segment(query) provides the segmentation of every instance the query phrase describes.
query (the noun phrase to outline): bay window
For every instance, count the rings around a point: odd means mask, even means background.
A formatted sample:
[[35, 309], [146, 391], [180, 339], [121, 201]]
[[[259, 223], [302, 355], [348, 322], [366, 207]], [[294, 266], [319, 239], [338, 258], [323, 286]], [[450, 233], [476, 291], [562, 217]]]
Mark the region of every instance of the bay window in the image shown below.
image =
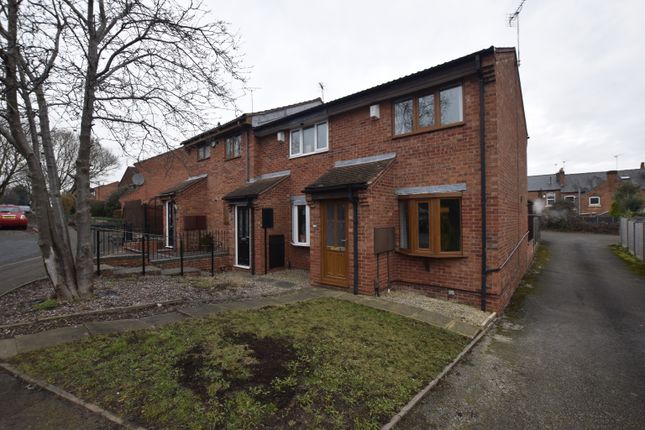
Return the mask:
[[399, 200], [400, 231], [399, 250], [412, 255], [441, 257], [462, 256], [462, 250], [461, 197], [445, 196], [443, 197], [422, 197]]

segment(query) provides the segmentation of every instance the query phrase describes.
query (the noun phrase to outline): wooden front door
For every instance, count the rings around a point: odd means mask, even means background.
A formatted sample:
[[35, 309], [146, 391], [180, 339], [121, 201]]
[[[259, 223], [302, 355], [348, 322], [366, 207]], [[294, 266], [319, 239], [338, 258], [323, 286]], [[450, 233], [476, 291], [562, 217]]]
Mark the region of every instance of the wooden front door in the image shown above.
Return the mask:
[[321, 203], [321, 220], [322, 227], [321, 232], [322, 254], [321, 262], [322, 266], [322, 281], [326, 284], [340, 286], [348, 286], [348, 276], [347, 225], [348, 206], [346, 201], [329, 201]]

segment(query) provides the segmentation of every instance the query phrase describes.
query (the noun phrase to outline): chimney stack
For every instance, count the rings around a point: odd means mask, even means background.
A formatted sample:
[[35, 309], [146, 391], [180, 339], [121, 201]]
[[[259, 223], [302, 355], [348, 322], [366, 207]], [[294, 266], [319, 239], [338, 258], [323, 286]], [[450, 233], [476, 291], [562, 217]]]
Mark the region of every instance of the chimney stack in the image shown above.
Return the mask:
[[564, 168], [560, 168], [560, 169], [556, 175], [557, 179], [557, 181], [561, 187], [565, 185], [565, 175]]
[[615, 184], [619, 182], [618, 175], [618, 171], [616, 170], [611, 170], [606, 172], [607, 178], [607, 183], [610, 184]]
[[640, 169], [645, 169], [645, 162], [641, 162], [640, 165]]

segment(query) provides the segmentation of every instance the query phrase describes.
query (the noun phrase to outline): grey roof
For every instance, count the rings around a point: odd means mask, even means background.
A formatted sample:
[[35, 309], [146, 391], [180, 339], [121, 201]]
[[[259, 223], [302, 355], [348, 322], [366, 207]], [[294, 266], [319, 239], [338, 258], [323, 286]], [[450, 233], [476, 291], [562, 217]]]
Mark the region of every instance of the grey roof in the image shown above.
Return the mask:
[[383, 171], [391, 164], [394, 158], [388, 158], [388, 159], [358, 164], [343, 165], [339, 167], [333, 167], [326, 172], [315, 181], [306, 187], [304, 191], [307, 193], [314, 193], [338, 189], [350, 186], [365, 186], [369, 184]]
[[606, 172], [589, 172], [587, 173], [565, 174], [564, 187], [563, 185], [559, 191], [568, 193], [579, 192], [588, 192], [607, 180], [607, 176]]
[[318, 98], [310, 100], [290, 105], [253, 113], [247, 115], [252, 116], [252, 126], [257, 127], [277, 120], [282, 118], [305, 110], [323, 104], [322, 100]]
[[260, 179], [256, 180], [234, 190], [223, 197], [223, 199], [231, 201], [236, 200], [242, 200], [255, 199], [261, 194], [267, 191], [289, 177], [289, 174], [285, 175]]
[[208, 175], [202, 175], [198, 176], [189, 178], [162, 192], [158, 195], [164, 197], [178, 194], [192, 186], [206, 179]]
[[542, 175], [528, 176], [528, 191], [546, 191], [559, 190], [561, 185], [557, 182], [557, 178], [555, 174], [551, 174], [549, 175]]
[[[557, 174], [528, 176], [528, 191], [560, 191], [566, 193], [575, 193], [579, 191], [585, 193], [595, 188], [607, 180], [607, 172], [592, 172], [565, 174], [564, 185], [561, 185], [557, 180]], [[617, 173], [621, 180], [627, 180], [639, 184], [641, 189], [645, 189], [645, 169], [632, 169], [630, 170], [619, 170]]]
[[[629, 170], [621, 170], [617, 172], [620, 178], [628, 177], [630, 181], [640, 185], [641, 189], [645, 191], [645, 169], [633, 169]], [[625, 180], [627, 179], [622, 179]]]

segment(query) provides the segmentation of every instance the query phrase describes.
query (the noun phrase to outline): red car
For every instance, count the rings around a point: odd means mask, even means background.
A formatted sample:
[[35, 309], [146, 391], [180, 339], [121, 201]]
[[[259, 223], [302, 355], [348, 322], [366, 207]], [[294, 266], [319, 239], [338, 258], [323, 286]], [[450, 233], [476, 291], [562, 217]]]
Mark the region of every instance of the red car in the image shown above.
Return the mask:
[[0, 228], [13, 227], [24, 229], [26, 229], [28, 225], [28, 220], [26, 216], [22, 210], [18, 206], [12, 205], [0, 205]]

